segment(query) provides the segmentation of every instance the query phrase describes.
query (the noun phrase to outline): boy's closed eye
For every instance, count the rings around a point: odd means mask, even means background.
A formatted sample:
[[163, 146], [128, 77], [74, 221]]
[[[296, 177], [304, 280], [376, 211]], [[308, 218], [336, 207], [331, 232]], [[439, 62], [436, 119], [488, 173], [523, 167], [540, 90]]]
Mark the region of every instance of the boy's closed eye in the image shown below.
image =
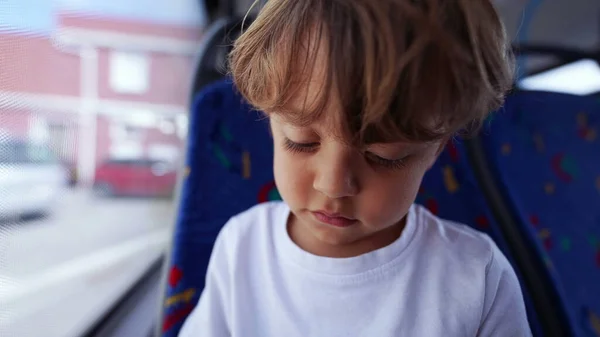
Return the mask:
[[[391, 151], [384, 152], [382, 149], [372, 148], [367, 147], [364, 151], [362, 151], [365, 157], [368, 162], [379, 167], [390, 169], [400, 169], [405, 167], [408, 159], [412, 156], [409, 154], [394, 155], [390, 153]], [[285, 149], [293, 153], [312, 153], [318, 151], [320, 144], [319, 142], [301, 142], [293, 141], [286, 137], [284, 141], [284, 145]]]

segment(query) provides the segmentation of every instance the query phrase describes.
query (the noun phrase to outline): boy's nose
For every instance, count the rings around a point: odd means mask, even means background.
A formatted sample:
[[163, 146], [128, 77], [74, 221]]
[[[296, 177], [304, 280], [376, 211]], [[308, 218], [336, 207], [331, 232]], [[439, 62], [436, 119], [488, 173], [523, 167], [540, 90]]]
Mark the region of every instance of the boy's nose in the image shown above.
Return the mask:
[[359, 188], [356, 177], [352, 170], [350, 162], [341, 160], [329, 160], [318, 168], [313, 183], [313, 188], [330, 198], [334, 199], [353, 196], [357, 194]]

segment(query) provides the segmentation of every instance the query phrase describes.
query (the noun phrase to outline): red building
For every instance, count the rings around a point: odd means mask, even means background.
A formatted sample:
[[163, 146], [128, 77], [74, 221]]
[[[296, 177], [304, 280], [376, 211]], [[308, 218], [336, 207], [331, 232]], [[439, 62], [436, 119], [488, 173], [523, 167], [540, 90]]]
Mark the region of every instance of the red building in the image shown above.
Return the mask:
[[80, 180], [85, 183], [90, 181], [97, 163], [114, 157], [149, 157], [175, 160], [181, 152], [184, 142], [190, 86], [196, 53], [200, 42], [202, 27], [164, 24], [100, 17], [79, 13], [63, 12], [57, 14], [57, 27], [50, 35], [33, 35], [20, 32], [0, 31], [0, 98], [0, 128], [15, 136], [48, 143], [64, 161], [77, 165]]

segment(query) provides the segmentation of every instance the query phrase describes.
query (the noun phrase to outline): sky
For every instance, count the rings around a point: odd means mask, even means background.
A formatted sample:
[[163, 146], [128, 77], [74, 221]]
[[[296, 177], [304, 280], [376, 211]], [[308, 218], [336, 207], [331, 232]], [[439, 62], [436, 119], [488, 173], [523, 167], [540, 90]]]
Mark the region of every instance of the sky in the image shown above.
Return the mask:
[[55, 20], [54, 13], [58, 10], [71, 10], [88, 12], [106, 16], [145, 20], [164, 23], [193, 24], [202, 24], [205, 19], [199, 0], [0, 0], [0, 30], [12, 30], [27, 31], [33, 33], [50, 33], [55, 26]]

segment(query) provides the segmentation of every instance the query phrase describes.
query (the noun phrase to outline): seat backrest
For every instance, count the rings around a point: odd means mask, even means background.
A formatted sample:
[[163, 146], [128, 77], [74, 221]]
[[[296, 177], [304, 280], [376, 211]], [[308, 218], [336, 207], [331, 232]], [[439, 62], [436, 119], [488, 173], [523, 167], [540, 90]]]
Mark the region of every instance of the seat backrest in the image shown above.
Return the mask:
[[483, 149], [491, 170], [520, 227], [522, 235], [544, 263], [550, 278], [549, 283], [553, 285], [560, 297], [575, 336], [600, 336], [600, 102], [597, 98], [556, 93], [523, 91], [514, 93], [481, 138]]
[[230, 217], [260, 202], [280, 199], [273, 181], [272, 165], [273, 147], [268, 123], [261, 113], [252, 110], [240, 97], [229, 80], [225, 79], [209, 85], [195, 98], [190, 117], [186, 175], [181, 191], [178, 219], [176, 224], [163, 320], [163, 336], [175, 337], [180, 329], [183, 322], [198, 301], [200, 293], [204, 286], [204, 278], [213, 243], [220, 229]]
[[250, 15], [246, 17], [233, 17], [221, 18], [212, 23], [203, 34], [203, 42], [200, 48], [196, 65], [195, 74], [192, 85], [192, 100], [206, 86], [224, 78], [227, 71], [227, 57], [233, 48], [233, 43], [242, 32], [245, 29], [253, 22], [254, 16]]

